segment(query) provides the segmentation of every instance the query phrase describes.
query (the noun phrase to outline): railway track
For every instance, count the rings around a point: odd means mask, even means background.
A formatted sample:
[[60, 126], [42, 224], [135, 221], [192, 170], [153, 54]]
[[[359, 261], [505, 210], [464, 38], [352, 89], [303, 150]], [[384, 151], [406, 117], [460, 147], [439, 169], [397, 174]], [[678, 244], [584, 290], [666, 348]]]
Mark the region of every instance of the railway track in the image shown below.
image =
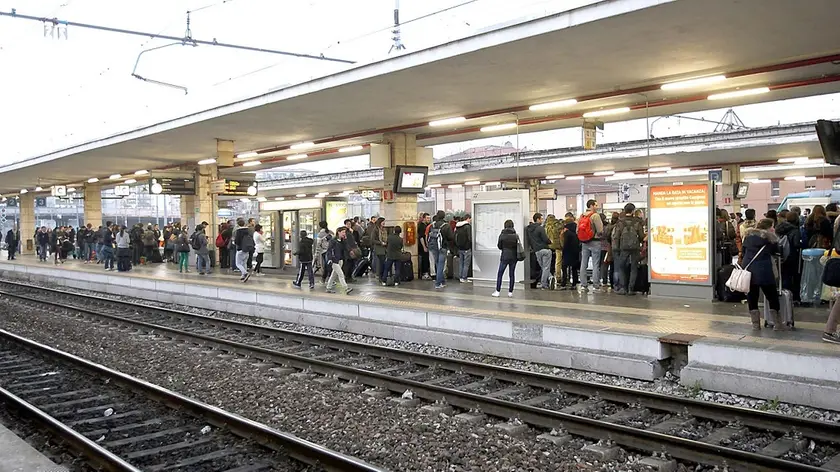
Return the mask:
[[121, 472], [187, 470], [192, 472], [213, 471], [246, 472], [269, 471], [383, 471], [378, 468], [269, 427], [182, 396], [170, 391], [0, 329], [0, 400], [20, 415], [41, 425], [98, 469]]
[[375, 396], [394, 396], [395, 400], [409, 403], [426, 399], [436, 411], [450, 411], [451, 407], [502, 418], [517, 419], [534, 427], [555, 430], [547, 439], [564, 442], [570, 434], [606, 441], [632, 449], [657, 453], [664, 451], [674, 458], [709, 465], [726, 465], [732, 470], [757, 471], [840, 471], [840, 425], [632, 389], [567, 379], [501, 367], [248, 324], [123, 301], [100, 299], [80, 294], [5, 282], [0, 283], [0, 296], [8, 296], [26, 305], [60, 307], [75, 316], [132, 328], [169, 339], [197, 344], [227, 355], [251, 357], [284, 368], [329, 377], [351, 389], [362, 384], [373, 388], [365, 392]]

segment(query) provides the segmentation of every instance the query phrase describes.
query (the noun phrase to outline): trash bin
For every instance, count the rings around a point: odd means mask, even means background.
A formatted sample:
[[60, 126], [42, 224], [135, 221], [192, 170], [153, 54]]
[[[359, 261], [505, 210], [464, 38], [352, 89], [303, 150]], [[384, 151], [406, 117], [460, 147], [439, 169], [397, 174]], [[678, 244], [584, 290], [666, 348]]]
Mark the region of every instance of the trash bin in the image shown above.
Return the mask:
[[824, 255], [825, 250], [818, 248], [809, 248], [802, 251], [803, 266], [802, 271], [800, 297], [802, 303], [819, 303], [821, 297], [822, 285], [822, 273], [824, 268], [820, 262], [820, 258]]

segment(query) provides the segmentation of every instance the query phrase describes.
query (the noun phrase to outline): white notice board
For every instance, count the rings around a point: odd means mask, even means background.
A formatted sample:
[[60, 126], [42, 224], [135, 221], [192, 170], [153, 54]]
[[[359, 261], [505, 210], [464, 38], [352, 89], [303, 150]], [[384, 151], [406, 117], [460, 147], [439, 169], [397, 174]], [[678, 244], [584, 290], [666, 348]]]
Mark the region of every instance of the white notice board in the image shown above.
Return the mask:
[[[493, 250], [498, 251], [498, 237], [504, 227], [504, 221], [509, 220], [516, 222], [520, 215], [520, 202], [508, 202], [500, 203], [475, 203], [474, 208], [473, 223], [475, 230], [474, 249], [479, 251], [484, 250]], [[520, 228], [517, 232], [522, 232]]]

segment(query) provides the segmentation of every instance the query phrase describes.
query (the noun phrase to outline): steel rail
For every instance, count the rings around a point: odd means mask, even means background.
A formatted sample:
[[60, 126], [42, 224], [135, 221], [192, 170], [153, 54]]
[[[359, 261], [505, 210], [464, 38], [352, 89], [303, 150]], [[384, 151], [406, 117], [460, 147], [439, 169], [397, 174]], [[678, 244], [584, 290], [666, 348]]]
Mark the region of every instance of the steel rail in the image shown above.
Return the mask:
[[[299, 461], [331, 471], [374, 472], [385, 472], [385, 470], [355, 458], [342, 454], [288, 433], [284, 433], [257, 422], [179, 394], [159, 386], [95, 363], [74, 355], [17, 335], [0, 328], [0, 337], [17, 343], [32, 351], [40, 353], [100, 376], [106, 377], [120, 385], [174, 408], [204, 419], [213, 425], [230, 431], [238, 436], [251, 439], [272, 449], [282, 452]], [[132, 468], [115, 470], [136, 471]]]
[[[591, 438], [611, 440], [626, 447], [658, 452], [664, 447], [674, 457], [707, 464], [726, 465], [745, 471], [770, 471], [813, 472], [825, 470], [817, 467], [731, 448], [649, 431], [547, 409], [531, 406], [411, 380], [394, 377], [384, 374], [224, 339], [115, 315], [105, 314], [82, 308], [50, 301], [39, 300], [23, 295], [3, 293], [17, 298], [64, 308], [158, 332], [175, 339], [191, 339], [225, 351], [272, 361], [289, 366], [343, 379], [383, 388], [398, 393], [411, 389], [418, 397], [433, 401], [445, 401], [451, 405], [466, 409], [477, 408], [492, 415], [510, 418], [518, 418], [530, 424], [547, 428], [563, 428], [572, 433]], [[129, 303], [134, 306], [155, 311], [159, 308]], [[179, 311], [179, 315], [195, 317], [200, 316]], [[726, 420], [731, 422], [734, 418], [731, 414]], [[595, 392], [591, 390], [585, 393], [591, 395]], [[120, 304], [129, 302], [115, 301]]]
[[[99, 299], [87, 295], [50, 288], [27, 285], [3, 280], [0, 284], [11, 284], [25, 289], [46, 291], [60, 295], [164, 313], [170, 316], [193, 320], [238, 331], [248, 331], [267, 336], [280, 337], [312, 345], [376, 356], [427, 366], [434, 366], [453, 371], [548, 389], [557, 389], [576, 395], [598, 395], [605, 400], [626, 403], [637, 403], [645, 407], [677, 413], [686, 412], [694, 416], [706, 419], [725, 422], [738, 421], [747, 426], [785, 433], [795, 430], [813, 438], [840, 443], [840, 424], [821, 421], [682, 397], [635, 389], [561, 377], [423, 353], [367, 344], [360, 342], [218, 318], [161, 307], [153, 306], [121, 300]], [[53, 300], [40, 300], [0, 289], [1, 294], [86, 312], [99, 317], [106, 317], [116, 320], [126, 320], [118, 316], [95, 312], [83, 307], [69, 306]]]

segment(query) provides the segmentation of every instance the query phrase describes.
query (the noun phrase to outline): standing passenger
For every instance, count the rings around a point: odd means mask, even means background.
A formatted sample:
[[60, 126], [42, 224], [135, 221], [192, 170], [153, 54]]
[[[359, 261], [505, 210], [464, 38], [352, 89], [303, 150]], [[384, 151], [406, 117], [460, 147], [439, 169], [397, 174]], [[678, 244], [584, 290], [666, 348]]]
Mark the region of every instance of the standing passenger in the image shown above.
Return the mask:
[[563, 234], [563, 257], [562, 280], [561, 290], [565, 290], [570, 283], [569, 288], [574, 291], [579, 280], [579, 271], [581, 255], [581, 246], [577, 234], [577, 225], [574, 221], [573, 216], [565, 218], [565, 228]]
[[429, 213], [423, 212], [417, 226], [418, 251], [419, 269], [418, 277], [424, 280], [430, 280], [430, 256], [426, 238], [426, 229], [430, 224], [430, 217]]
[[449, 244], [446, 235], [451, 232], [448, 224], [445, 220], [445, 212], [440, 210], [435, 214], [435, 219], [428, 231], [428, 235], [427, 242], [431, 257], [435, 264], [435, 289], [441, 289], [445, 287], [445, 268], [446, 256]]
[[778, 238], [771, 230], [774, 226], [774, 220], [766, 218], [758, 222], [756, 228], [747, 230], [743, 246], [745, 269], [751, 273], [750, 290], [747, 297], [749, 313], [753, 330], [761, 330], [760, 315], [758, 304], [760, 292], [764, 293], [766, 302], [769, 306], [769, 315], [772, 319], [764, 320], [769, 324], [774, 324], [774, 330], [779, 331], [786, 330], [787, 326], [780, 318], [779, 313], [780, 304], [778, 291], [774, 275], [773, 264], [773, 256], [779, 254]]
[[512, 299], [515, 281], [515, 270], [518, 259], [518, 255], [519, 237], [514, 228], [514, 224], [512, 220], [506, 220], [503, 228], [499, 236], [497, 246], [501, 252], [500, 257], [500, 261], [497, 273], [496, 289], [492, 294], [493, 297], [499, 297], [502, 283], [502, 279], [506, 269], [509, 277], [508, 297]]
[[7, 260], [14, 260], [17, 249], [17, 239], [15, 230], [12, 228], [7, 232], [6, 236], [5, 241], [7, 245]]
[[36, 240], [39, 249], [38, 253], [40, 261], [45, 262], [47, 257], [50, 236], [46, 227], [42, 226], [38, 232]]
[[105, 269], [107, 271], [114, 271], [114, 237], [113, 233], [112, 222], [108, 221], [103, 229], [102, 234], [103, 257]]
[[328, 225], [326, 221], [321, 221], [319, 224], [319, 230], [315, 244], [315, 255], [320, 262], [321, 268], [321, 275], [322, 283], [326, 283], [327, 278], [331, 269], [331, 264], [327, 261], [326, 256], [330, 241], [332, 238], [332, 232], [328, 229]]
[[551, 250], [549, 249], [550, 241], [547, 236], [543, 224], [543, 216], [540, 212], [533, 215], [533, 222], [527, 226], [527, 232], [530, 249], [536, 256], [537, 261], [541, 269], [540, 287], [543, 291], [549, 289], [549, 281], [551, 266]]
[[[299, 271], [295, 281], [292, 283], [295, 287], [300, 288], [305, 273], [308, 274], [310, 290], [314, 288], [313, 257], [313, 249], [314, 243], [305, 230], [301, 230], [299, 239], [298, 250], [295, 254], [297, 256], [299, 265]], [[257, 258], [258, 264], [258, 268], [262, 258], [258, 248], [258, 254]]]
[[613, 251], [617, 251], [614, 263], [618, 272], [618, 283], [617, 294], [636, 295], [635, 290], [640, 259], [641, 245], [645, 238], [644, 221], [634, 216], [635, 204], [627, 203], [624, 208], [624, 215], [621, 216], [612, 233]]
[[381, 280], [382, 286], [386, 285], [387, 278], [391, 275], [392, 268], [395, 267], [394, 278], [394, 286], [399, 286], [402, 266], [402, 262], [401, 258], [402, 252], [404, 246], [402, 238], [400, 237], [401, 229], [399, 226], [395, 226], [392, 233], [387, 238], [386, 255]]
[[236, 221], [238, 226], [234, 238], [234, 244], [237, 249], [236, 256], [236, 266], [239, 270], [241, 275], [240, 281], [244, 283], [250, 278], [250, 273], [246, 265], [249, 254], [251, 254], [254, 247], [254, 239], [245, 223], [244, 219], [240, 218]]
[[469, 271], [472, 263], [472, 244], [471, 221], [471, 216], [468, 212], [460, 222], [456, 223], [455, 242], [458, 250], [460, 266], [459, 277], [460, 282], [464, 283], [468, 282]]
[[130, 236], [125, 226], [121, 226], [120, 231], [116, 234], [115, 238], [117, 250], [117, 271], [122, 272], [129, 271], [131, 267]]
[[586, 276], [589, 263], [591, 257], [592, 267], [592, 277], [593, 291], [598, 292], [601, 290], [600, 269], [601, 238], [603, 237], [604, 226], [603, 222], [597, 212], [598, 206], [598, 201], [591, 199], [587, 201], [587, 212], [581, 216], [577, 225], [577, 235], [581, 245], [580, 275], [583, 279], [581, 282], [580, 290], [584, 292], [588, 290], [587, 276]]
[[189, 262], [190, 244], [187, 232], [188, 229], [185, 225], [178, 234], [176, 241], [176, 249], [178, 253], [178, 264], [180, 273], [189, 273]]
[[[257, 224], [254, 228], [254, 233], [253, 235], [255, 247], [256, 261], [256, 265], [254, 268], [254, 274], [258, 276], [264, 276], [261, 270], [261, 265], [263, 261], [264, 257], [265, 247], [265, 238], [264, 238], [261, 225]], [[301, 244], [299, 241], [299, 245]]]

